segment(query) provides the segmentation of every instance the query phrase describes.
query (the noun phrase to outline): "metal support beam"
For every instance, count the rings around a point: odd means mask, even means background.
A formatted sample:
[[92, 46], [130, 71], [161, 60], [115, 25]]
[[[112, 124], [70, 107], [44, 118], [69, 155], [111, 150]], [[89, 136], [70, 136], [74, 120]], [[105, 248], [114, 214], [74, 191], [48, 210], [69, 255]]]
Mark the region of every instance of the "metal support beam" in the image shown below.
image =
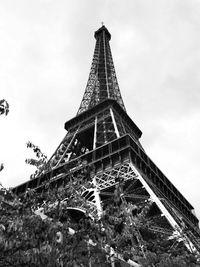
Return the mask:
[[96, 145], [97, 135], [97, 115], [95, 118], [94, 132], [93, 146], [93, 150], [96, 149]]
[[120, 136], [117, 126], [113, 112], [111, 108], [110, 107], [110, 112], [112, 119], [113, 124], [114, 126], [115, 132], [117, 136], [118, 139]]
[[138, 178], [148, 192], [152, 199], [157, 205], [163, 214], [169, 222], [173, 228], [178, 237], [180, 238], [182, 237], [185, 244], [188, 249], [192, 252], [196, 252], [196, 249], [194, 245], [190, 239], [186, 236], [183, 236], [182, 234], [182, 230], [180, 226], [175, 220], [170, 213], [165, 207], [161, 201], [147, 183], [141, 175], [140, 173], [135, 167], [132, 163], [130, 163], [131, 167], [136, 174], [137, 174]]

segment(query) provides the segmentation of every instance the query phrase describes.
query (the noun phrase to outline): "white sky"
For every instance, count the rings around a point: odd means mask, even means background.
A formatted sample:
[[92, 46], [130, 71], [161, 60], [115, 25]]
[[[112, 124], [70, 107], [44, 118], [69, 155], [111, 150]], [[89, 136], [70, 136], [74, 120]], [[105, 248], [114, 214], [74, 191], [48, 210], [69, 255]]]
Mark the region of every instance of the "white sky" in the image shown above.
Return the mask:
[[0, 0], [0, 99], [6, 99], [10, 105], [10, 112], [7, 117], [0, 116], [1, 129], [0, 134], [0, 162], [4, 162], [5, 168], [0, 174], [0, 180], [4, 186], [13, 186], [26, 181], [34, 170], [29, 166], [25, 164], [25, 159], [33, 155], [26, 147], [26, 142], [30, 140], [37, 145], [50, 157], [65, 134], [64, 122], [71, 118], [76, 114], [83, 95], [88, 77], [95, 44], [94, 31], [98, 29], [103, 21], [112, 35], [111, 46], [115, 67], [121, 92], [129, 115], [143, 132], [141, 141], [147, 153], [151, 158], [195, 208], [200, 219], [200, 143], [199, 139], [200, 133], [200, 70], [200, 2], [196, 0], [99, 0], [75, 0], [71, 1], [63, 0]]

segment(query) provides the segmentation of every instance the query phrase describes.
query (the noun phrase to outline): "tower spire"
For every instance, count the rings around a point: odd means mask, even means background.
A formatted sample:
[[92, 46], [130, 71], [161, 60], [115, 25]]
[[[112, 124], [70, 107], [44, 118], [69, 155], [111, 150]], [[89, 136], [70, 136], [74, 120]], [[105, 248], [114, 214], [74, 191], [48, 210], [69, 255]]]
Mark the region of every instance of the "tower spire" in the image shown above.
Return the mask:
[[93, 107], [107, 99], [111, 99], [116, 100], [125, 111], [125, 108], [120, 91], [116, 76], [110, 47], [109, 42], [111, 38], [111, 35], [106, 27], [103, 24], [102, 27], [97, 30], [94, 35], [96, 42], [92, 64], [90, 72], [89, 77], [85, 91], [80, 107], [77, 114], [79, 114]]

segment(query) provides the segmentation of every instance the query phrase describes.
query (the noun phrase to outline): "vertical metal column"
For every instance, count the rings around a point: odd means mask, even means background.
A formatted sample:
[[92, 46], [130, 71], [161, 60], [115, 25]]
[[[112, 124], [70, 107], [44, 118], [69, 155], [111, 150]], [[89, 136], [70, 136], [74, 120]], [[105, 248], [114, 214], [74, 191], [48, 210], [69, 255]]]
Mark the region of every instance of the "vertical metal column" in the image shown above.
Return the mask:
[[113, 112], [111, 108], [110, 107], [110, 112], [112, 119], [113, 124], [114, 126], [115, 132], [117, 136], [118, 139], [120, 136], [117, 126]]
[[95, 118], [94, 132], [93, 146], [93, 150], [96, 149], [96, 145], [97, 135], [97, 115]]
[[106, 82], [107, 93], [107, 97], [110, 98], [110, 95], [108, 83], [108, 79], [107, 66], [106, 54], [106, 50], [105, 35], [105, 31], [103, 31], [103, 37], [104, 51], [104, 64], [105, 68]]

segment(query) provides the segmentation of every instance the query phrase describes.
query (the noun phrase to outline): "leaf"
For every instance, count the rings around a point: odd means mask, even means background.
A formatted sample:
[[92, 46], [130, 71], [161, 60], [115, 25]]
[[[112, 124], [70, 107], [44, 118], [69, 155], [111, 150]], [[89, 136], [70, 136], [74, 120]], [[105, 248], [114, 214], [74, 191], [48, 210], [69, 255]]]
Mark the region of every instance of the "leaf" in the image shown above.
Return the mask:
[[4, 168], [4, 164], [2, 162], [0, 165], [0, 170], [1, 172]]
[[8, 102], [4, 99], [2, 100], [0, 100], [0, 115], [4, 115], [3, 114], [7, 115], [9, 111], [9, 106]]

